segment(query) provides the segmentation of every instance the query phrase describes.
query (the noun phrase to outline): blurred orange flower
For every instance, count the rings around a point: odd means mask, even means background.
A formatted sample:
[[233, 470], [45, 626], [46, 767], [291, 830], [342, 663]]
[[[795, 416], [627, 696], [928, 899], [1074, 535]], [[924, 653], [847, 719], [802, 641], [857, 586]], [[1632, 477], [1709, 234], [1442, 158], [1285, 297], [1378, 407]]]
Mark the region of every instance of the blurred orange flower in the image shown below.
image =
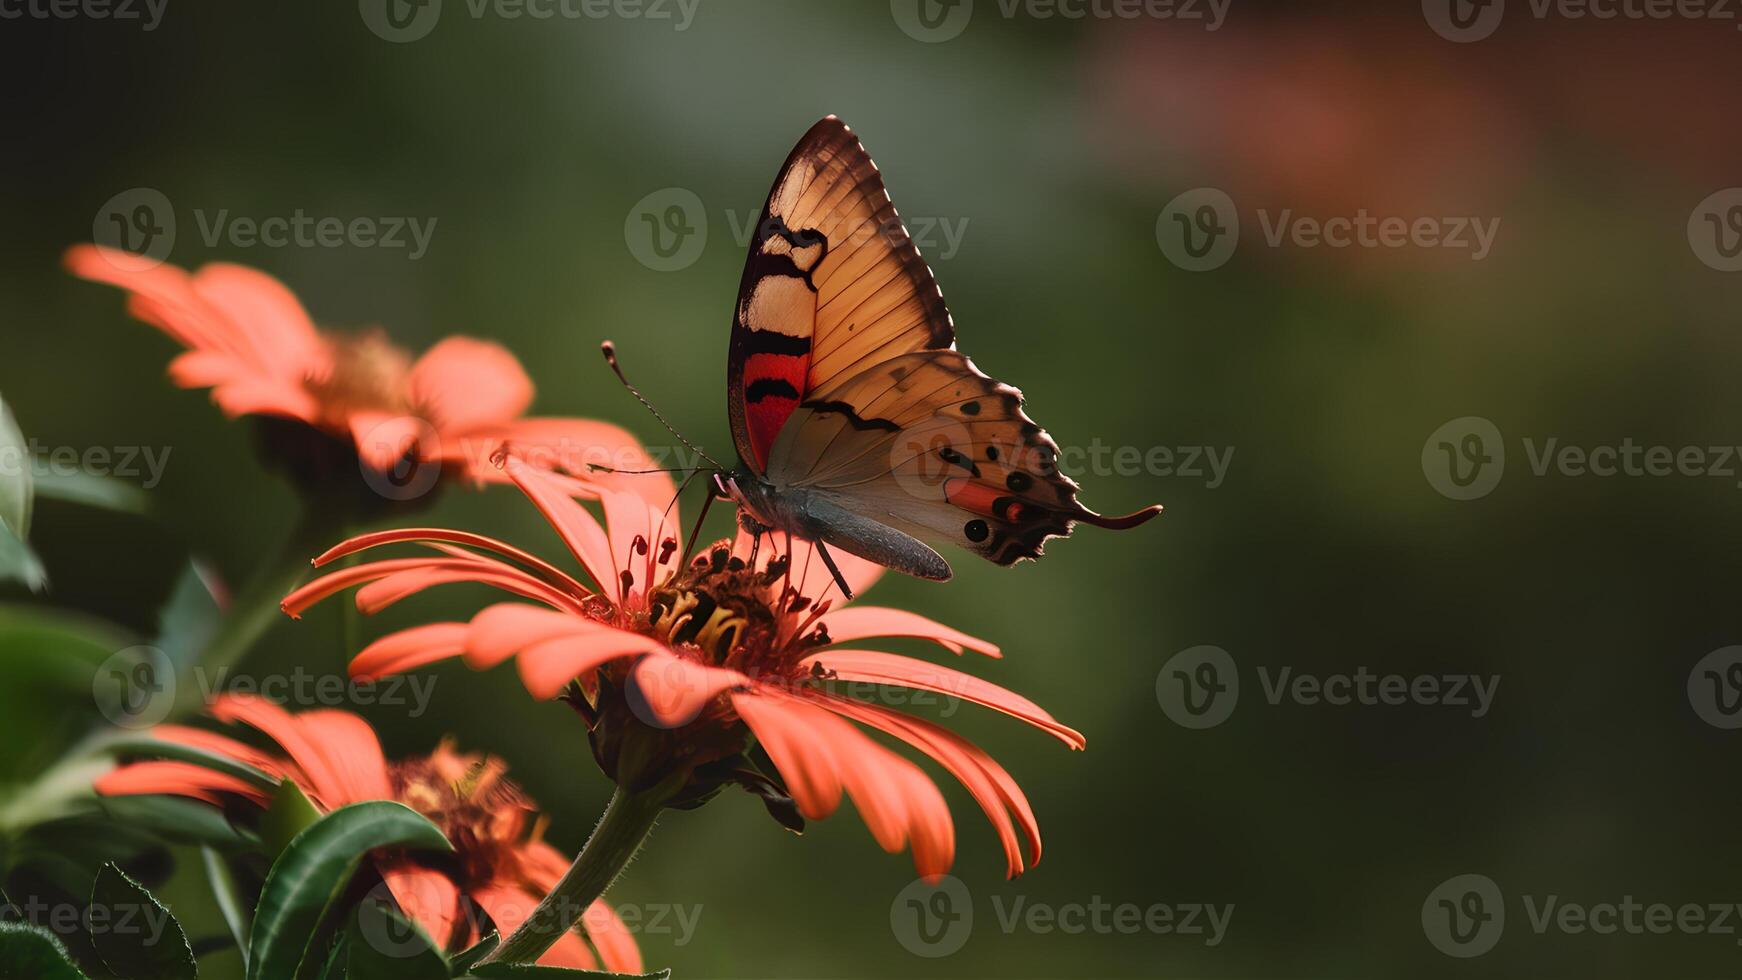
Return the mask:
[[[479, 480], [500, 478], [487, 458], [505, 440], [549, 454], [552, 462], [578, 472], [589, 462], [633, 469], [653, 464], [644, 456], [604, 455], [635, 443], [619, 427], [583, 419], [523, 417], [535, 390], [515, 356], [497, 343], [464, 337], [447, 337], [415, 360], [377, 327], [349, 334], [318, 330], [294, 293], [271, 275], [239, 265], [213, 262], [192, 273], [102, 246], [81, 244], [67, 251], [64, 262], [75, 275], [129, 290], [128, 311], [189, 348], [170, 363], [169, 378], [183, 388], [211, 388], [214, 401], [231, 417], [250, 415], [287, 420], [354, 453], [369, 475], [394, 473], [396, 481], [426, 463]], [[317, 480], [345, 466], [293, 440], [279, 440], [275, 454], [290, 461], [297, 477]], [[372, 479], [371, 485], [395, 496], [391, 486]]]
[[[435, 584], [478, 581], [533, 601], [493, 604], [466, 622], [434, 623], [390, 634], [364, 649], [352, 663], [353, 676], [376, 678], [456, 656], [480, 670], [514, 658], [527, 691], [541, 699], [564, 696], [588, 719], [595, 758], [619, 785], [639, 794], [656, 788], [668, 807], [697, 807], [730, 783], [754, 792], [790, 830], [834, 812], [843, 793], [851, 797], [879, 845], [892, 854], [910, 845], [921, 875], [941, 876], [954, 861], [954, 823], [939, 790], [917, 766], [869, 738], [850, 721], [878, 729], [930, 756], [964, 784], [990, 819], [1003, 845], [1011, 877], [1025, 869], [1019, 830], [1032, 863], [1041, 857], [1038, 823], [1018, 785], [989, 755], [940, 725], [832, 690], [835, 681], [942, 693], [1006, 713], [1081, 750], [1085, 739], [1026, 698], [963, 672], [886, 652], [842, 649], [838, 645], [882, 636], [928, 639], [959, 655], [968, 649], [997, 658], [999, 648], [913, 613], [874, 607], [833, 608], [833, 579], [803, 541], [721, 542], [687, 565], [680, 552], [674, 488], [664, 476], [581, 480], [542, 470], [507, 453], [499, 462], [563, 539], [593, 585], [505, 542], [457, 530], [411, 529], [367, 534], [344, 542], [315, 560], [317, 565], [390, 543], [425, 543], [435, 555], [367, 562], [331, 573], [293, 592], [282, 605], [292, 617], [327, 596], [358, 585], [357, 607], [370, 614]], [[875, 581], [882, 568], [844, 554], [836, 559], [855, 592]], [[607, 518], [604, 527], [576, 498], [598, 499]]]
[[[293, 715], [261, 697], [231, 694], [213, 700], [210, 711], [219, 721], [253, 727], [277, 742], [287, 757], [276, 756], [225, 736], [192, 727], [165, 724], [150, 732], [154, 738], [223, 755], [277, 778], [291, 780], [323, 813], [358, 802], [391, 799], [418, 811], [442, 829], [456, 851], [427, 864], [405, 853], [374, 857], [375, 867], [403, 911], [418, 923], [439, 947], [457, 951], [478, 939], [476, 917], [467, 913], [466, 900], [483, 909], [503, 937], [516, 930], [565, 871], [569, 861], [543, 838], [535, 807], [504, 775], [507, 766], [495, 758], [456, 753], [446, 741], [431, 756], [388, 763], [370, 726], [356, 715], [327, 709]], [[238, 796], [264, 807], [270, 799], [253, 783], [187, 762], [150, 759], [122, 765], [99, 778], [94, 787], [102, 795], [168, 794], [190, 797], [222, 806], [226, 795]], [[588, 940], [567, 932], [539, 962], [549, 965], [596, 970], [601, 959], [608, 970], [637, 974], [643, 968], [639, 950], [628, 930], [608, 906], [595, 901], [583, 919]]]

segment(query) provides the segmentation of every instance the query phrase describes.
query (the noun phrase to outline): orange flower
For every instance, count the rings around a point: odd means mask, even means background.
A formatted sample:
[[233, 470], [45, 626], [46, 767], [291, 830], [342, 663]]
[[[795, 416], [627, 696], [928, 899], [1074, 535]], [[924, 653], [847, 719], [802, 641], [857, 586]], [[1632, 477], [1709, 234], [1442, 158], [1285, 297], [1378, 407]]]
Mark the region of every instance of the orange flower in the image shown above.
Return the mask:
[[[503, 936], [515, 931], [562, 875], [569, 861], [542, 839], [535, 806], [503, 775], [507, 767], [498, 759], [456, 753], [446, 741], [431, 756], [388, 763], [370, 726], [355, 715], [329, 709], [294, 715], [261, 697], [231, 694], [213, 700], [210, 713], [222, 722], [253, 727], [275, 740], [289, 758], [281, 758], [219, 734], [180, 725], [161, 725], [150, 733], [156, 738], [224, 755], [278, 778], [291, 780], [323, 812], [363, 801], [393, 800], [418, 811], [442, 829], [456, 850], [428, 865], [404, 854], [374, 857], [374, 865], [401, 908], [442, 948], [458, 951], [478, 939], [475, 917], [466, 913], [465, 899], [483, 909]], [[221, 806], [228, 794], [265, 807], [270, 797], [253, 783], [190, 763], [152, 759], [123, 765], [100, 777], [94, 788], [102, 795], [170, 794], [191, 797]], [[599, 959], [612, 971], [639, 973], [643, 965], [636, 943], [618, 917], [604, 903], [594, 902], [583, 919], [597, 957], [579, 934], [566, 933], [539, 962], [550, 965], [597, 970]]]
[[[833, 579], [805, 542], [762, 542], [760, 552], [744, 534], [683, 566], [673, 488], [662, 476], [580, 480], [545, 471], [505, 453], [498, 461], [562, 537], [593, 585], [505, 542], [461, 531], [421, 528], [373, 533], [347, 540], [315, 560], [318, 566], [390, 542], [423, 542], [436, 555], [372, 561], [333, 572], [293, 592], [282, 605], [290, 615], [353, 585], [359, 609], [370, 614], [432, 585], [478, 581], [533, 601], [493, 604], [466, 622], [433, 623], [390, 634], [361, 651], [350, 668], [358, 678], [392, 674], [454, 656], [481, 670], [514, 657], [526, 689], [537, 698], [567, 697], [587, 718], [595, 757], [617, 784], [638, 794], [657, 787], [669, 807], [697, 807], [730, 782], [762, 796], [772, 814], [793, 829], [831, 814], [845, 791], [880, 845], [892, 854], [909, 845], [922, 875], [941, 876], [954, 860], [954, 829], [942, 795], [918, 767], [865, 735], [851, 721], [883, 731], [931, 757], [963, 783], [989, 817], [1005, 850], [1010, 876], [1025, 869], [1019, 831], [1033, 863], [1041, 854], [1037, 822], [1017, 783], [982, 750], [932, 722], [830, 690], [836, 680], [939, 692], [1005, 712], [1080, 750], [1084, 738], [1023, 697], [957, 670], [884, 652], [842, 649], [838, 645], [878, 637], [918, 637], [950, 649], [999, 656], [997, 647], [912, 613], [886, 608], [832, 606]], [[842, 572], [856, 593], [875, 580], [881, 567], [837, 554]], [[575, 498], [599, 499], [607, 519], [604, 528]]]
[[[264, 272], [229, 263], [211, 263], [192, 273], [101, 246], [80, 244], [67, 251], [64, 263], [76, 275], [129, 290], [129, 311], [189, 348], [170, 363], [169, 378], [183, 388], [211, 388], [214, 400], [229, 417], [249, 415], [289, 421], [273, 437], [274, 456], [291, 463], [292, 473], [307, 483], [362, 463], [373, 487], [396, 500], [417, 496], [431, 487], [413, 472], [405, 485], [406, 464], [430, 464], [480, 480], [499, 478], [487, 457], [506, 438], [530, 450], [548, 453], [570, 471], [583, 471], [589, 462], [631, 469], [652, 465], [646, 456], [605, 456], [605, 448], [635, 445], [619, 427], [584, 419], [523, 418], [535, 391], [517, 359], [499, 344], [465, 337], [445, 338], [416, 360], [377, 327], [349, 334], [318, 330], [291, 290]], [[332, 458], [335, 445], [356, 459]], [[381, 483], [376, 474], [393, 474], [394, 484]], [[314, 441], [294, 437], [312, 433], [324, 437]]]

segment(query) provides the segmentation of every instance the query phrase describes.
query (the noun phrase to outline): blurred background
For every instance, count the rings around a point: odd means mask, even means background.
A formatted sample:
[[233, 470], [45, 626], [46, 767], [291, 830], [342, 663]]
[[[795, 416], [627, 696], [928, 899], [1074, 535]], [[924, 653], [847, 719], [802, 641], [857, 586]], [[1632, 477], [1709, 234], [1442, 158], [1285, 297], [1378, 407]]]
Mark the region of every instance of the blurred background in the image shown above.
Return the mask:
[[[23, 13], [0, 23], [7, 128], [0, 235], [0, 392], [41, 447], [150, 447], [170, 454], [140, 516], [114, 518], [45, 500], [32, 533], [55, 588], [20, 601], [113, 620], [119, 640], [146, 634], [184, 554], [240, 580], [288, 527], [293, 494], [256, 459], [248, 429], [162, 377], [175, 345], [124, 314], [119, 293], [64, 274], [58, 256], [154, 190], [174, 213], [173, 263], [242, 262], [281, 277], [326, 327], [383, 326], [414, 351], [456, 332], [502, 341], [538, 383], [537, 413], [600, 417], [669, 443], [598, 361], [598, 342], [616, 340], [627, 372], [694, 441], [728, 454], [723, 359], [748, 226], [790, 145], [822, 114], [839, 113], [863, 137], [950, 303], [962, 345], [986, 371], [1021, 387], [1099, 511], [1165, 503], [1162, 519], [1127, 535], [1083, 530], [1035, 564], [1004, 570], [956, 553], [951, 584], [886, 578], [871, 601], [914, 609], [1003, 645], [1007, 658], [962, 666], [1031, 697], [1088, 736], [1084, 754], [973, 705], [945, 719], [1005, 763], [1033, 801], [1047, 846], [1039, 867], [1008, 883], [996, 841], [965, 793], [934, 769], [957, 815], [959, 878], [974, 918], [940, 947], [901, 925], [910, 860], [883, 854], [847, 811], [793, 839], [741, 793], [666, 819], [609, 899], [633, 907], [700, 907], [693, 935], [644, 930], [644, 957], [681, 978], [1551, 976], [1736, 976], [1742, 911], [1704, 928], [1597, 932], [1543, 916], [1546, 904], [1736, 905], [1742, 889], [1735, 652], [1701, 660], [1742, 640], [1737, 534], [1742, 442], [1742, 273], [1742, 139], [1722, 108], [1742, 75], [1738, 22], [1721, 16], [1578, 18], [1576, 6], [1402, 4], [1382, 12], [1249, 2], [1140, 7], [1000, 1], [580, 3], [540, 19], [510, 4], [296, 4], [139, 2], [137, 20]], [[610, 793], [568, 708], [528, 702], [510, 668], [482, 675], [440, 666], [428, 711], [361, 705], [393, 756], [427, 752], [442, 735], [507, 758], [563, 848], [578, 848]], [[1493, 703], [1327, 704], [1271, 688], [1283, 673], [1323, 680], [1372, 673], [1484, 679]], [[210, 231], [218, 221], [308, 215], [408, 219], [430, 230], [426, 243], [270, 247]], [[491, 533], [548, 555], [559, 543], [513, 490], [454, 490], [416, 521]], [[272, 631], [242, 672], [341, 672], [350, 654], [336, 603]], [[1156, 929], [1037, 929], [1027, 908], [1233, 906], [1220, 937]], [[1484, 951], [1435, 934], [1444, 882], [1485, 875], [1504, 901], [1504, 933]], [[1547, 447], [1623, 447], [1697, 448], [1701, 467], [1606, 478], [1540, 458]], [[363, 622], [362, 637], [480, 607], [491, 595], [452, 587]], [[1178, 710], [1206, 644], [1228, 692], [1204, 716]], [[1364, 218], [1406, 221], [1413, 233], [1328, 245], [1320, 233]], [[674, 255], [643, 218], [678, 202], [691, 231]], [[169, 888], [177, 914], [217, 927], [197, 888]]]

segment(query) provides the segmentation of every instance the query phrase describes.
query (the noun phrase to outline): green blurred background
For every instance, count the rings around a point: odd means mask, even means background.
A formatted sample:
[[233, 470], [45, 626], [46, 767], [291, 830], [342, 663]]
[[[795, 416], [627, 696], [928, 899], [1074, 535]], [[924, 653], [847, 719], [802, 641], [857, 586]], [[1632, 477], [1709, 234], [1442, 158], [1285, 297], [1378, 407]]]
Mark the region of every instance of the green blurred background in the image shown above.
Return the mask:
[[[25, 18], [0, 23], [7, 115], [0, 276], [0, 387], [26, 432], [47, 446], [167, 446], [170, 464], [148, 498], [153, 530], [110, 536], [79, 511], [45, 503], [35, 535], [58, 587], [40, 602], [93, 610], [143, 630], [183, 547], [239, 579], [289, 525], [292, 494], [255, 460], [247, 429], [162, 378], [173, 344], [125, 315], [116, 291], [72, 280], [56, 264], [119, 192], [154, 187], [176, 210], [175, 264], [235, 260], [279, 275], [328, 327], [380, 325], [418, 351], [453, 332], [497, 339], [516, 351], [538, 386], [537, 413], [603, 417], [669, 442], [598, 363], [598, 341], [616, 339], [627, 371], [692, 439], [729, 453], [722, 387], [727, 330], [743, 256], [736, 235], [792, 143], [818, 116], [837, 112], [861, 134], [935, 270], [968, 353], [1027, 394], [1029, 410], [1065, 447], [1233, 447], [1227, 476], [1079, 471], [1087, 504], [1114, 513], [1161, 500], [1163, 518], [1128, 535], [1084, 530], [1037, 564], [1002, 570], [958, 554], [949, 585], [886, 579], [871, 600], [914, 609], [1004, 645], [1007, 659], [966, 668], [1030, 696], [1089, 737], [1082, 755], [1000, 716], [965, 705], [946, 720], [1002, 760], [1030, 795], [1047, 841], [1043, 863], [1013, 883], [973, 802], [934, 768], [958, 816], [958, 875], [975, 902], [973, 933], [952, 956], [920, 958], [892, 930], [892, 902], [913, 877], [908, 857], [883, 855], [849, 808], [795, 840], [741, 793], [666, 820], [610, 897], [616, 904], [701, 906], [695, 936], [641, 935], [646, 960], [683, 978], [1546, 976], [1738, 976], [1737, 936], [1537, 933], [1523, 902], [1742, 902], [1740, 733], [1703, 722], [1686, 690], [1695, 661], [1741, 639], [1736, 477], [1536, 477], [1522, 441], [1707, 447], [1741, 443], [1742, 277], [1704, 264], [1688, 216], [1710, 194], [1742, 182], [1742, 148], [1728, 104], [1742, 70], [1734, 21], [1575, 19], [1515, 3], [1490, 38], [1453, 44], [1414, 3], [1317, 11], [1235, 0], [1217, 30], [1181, 18], [1049, 17], [980, 0], [960, 36], [921, 41], [903, 30], [903, 3], [700, 2], [692, 17], [512, 18], [449, 0], [428, 36], [395, 44], [372, 32], [357, 4], [169, 3], [159, 25]], [[529, 703], [509, 668], [485, 675], [445, 665], [427, 714], [363, 707], [393, 755], [426, 752], [441, 735], [506, 757], [566, 848], [578, 847], [610, 793], [568, 708]], [[1268, 704], [1256, 672], [1349, 673], [1501, 675], [1494, 708]], [[1499, 218], [1496, 244], [1481, 261], [1455, 249], [1270, 247], [1261, 223], [1290, 214]], [[437, 221], [426, 255], [388, 248], [242, 247], [202, 241], [197, 218], [395, 215]], [[1004, 931], [994, 903], [1234, 904], [1226, 937]], [[1464, 872], [1489, 875], [1506, 895], [1506, 932], [1491, 953], [1465, 961], [1440, 954], [1423, 933], [1422, 904], [1438, 884]], [[1207, 731], [1178, 726], [1158, 705], [1157, 678], [1169, 656], [1202, 643], [1229, 651], [1243, 687], [1232, 717]], [[1450, 500], [1423, 474], [1423, 442], [1449, 419], [1488, 418], [1505, 437], [1506, 476], [1480, 500]], [[1176, 194], [1217, 187], [1239, 207], [1241, 244], [1220, 269], [1186, 272], [1158, 247], [1158, 217]], [[709, 236], [692, 265], [660, 272], [636, 260], [637, 202], [673, 186], [700, 198]], [[449, 490], [418, 523], [478, 529], [550, 554], [558, 542], [517, 494]], [[348, 657], [336, 606], [274, 630], [247, 671], [341, 670]], [[450, 588], [364, 622], [365, 634], [468, 612], [491, 596]]]

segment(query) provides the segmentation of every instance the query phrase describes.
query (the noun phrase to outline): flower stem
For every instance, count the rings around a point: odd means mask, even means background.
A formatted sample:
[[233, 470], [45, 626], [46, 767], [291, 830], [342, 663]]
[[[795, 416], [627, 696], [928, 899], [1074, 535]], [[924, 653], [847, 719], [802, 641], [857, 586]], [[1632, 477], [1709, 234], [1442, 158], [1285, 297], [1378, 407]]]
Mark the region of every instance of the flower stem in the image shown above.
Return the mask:
[[[318, 501], [303, 502], [297, 520], [279, 548], [255, 570], [243, 589], [233, 598], [217, 628], [198, 658], [197, 669], [216, 683], [221, 681], [224, 671], [239, 662], [276, 621], [283, 618], [279, 603], [309, 572], [311, 559], [338, 541], [349, 521], [339, 508], [321, 507]], [[184, 678], [176, 691], [173, 716], [182, 716], [201, 709], [209, 685]]]
[[518, 930], [502, 941], [485, 962], [533, 963], [581, 918], [594, 901], [602, 895], [635, 855], [650, 832], [664, 801], [662, 795], [653, 792], [633, 793], [618, 786], [593, 833], [569, 869]]

